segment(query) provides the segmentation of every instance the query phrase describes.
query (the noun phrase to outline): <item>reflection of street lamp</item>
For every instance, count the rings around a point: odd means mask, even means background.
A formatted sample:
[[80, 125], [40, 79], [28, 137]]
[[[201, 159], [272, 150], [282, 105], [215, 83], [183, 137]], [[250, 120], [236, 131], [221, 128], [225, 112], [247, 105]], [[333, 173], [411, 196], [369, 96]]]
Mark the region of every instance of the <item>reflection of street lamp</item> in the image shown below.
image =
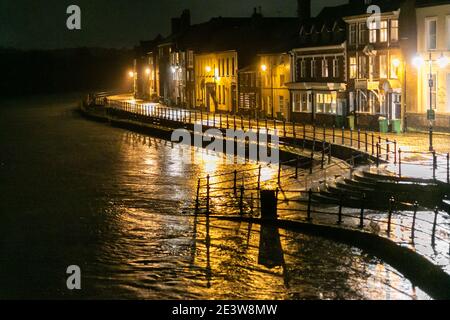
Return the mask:
[[[439, 59], [433, 60], [432, 56], [432, 52], [429, 52], [429, 58], [426, 62], [420, 55], [416, 56], [413, 60], [413, 65], [420, 70], [420, 69], [427, 61], [429, 66], [429, 77], [428, 81], [429, 89], [429, 109], [427, 113], [427, 118], [429, 121], [429, 151], [434, 151], [433, 144], [433, 121], [435, 118], [433, 107], [433, 88], [436, 84], [436, 91], [437, 89], [437, 85], [433, 79], [433, 62], [437, 62], [439, 68], [445, 68], [448, 63], [448, 58], [442, 54]], [[436, 74], [436, 81], [437, 79], [437, 72]]]
[[[273, 79], [273, 64], [270, 68], [270, 76], [271, 94], [271, 102], [272, 100], [271, 107], [271, 115], [273, 119], [274, 117], [274, 96]], [[262, 64], [261, 67], [262, 72], [264, 73], [266, 72], [268, 67], [267, 66], [266, 64]]]
[[135, 79], [136, 73], [130, 70], [128, 73], [128, 76], [131, 80], [132, 78], [132, 83], [131, 92], [135, 92]]

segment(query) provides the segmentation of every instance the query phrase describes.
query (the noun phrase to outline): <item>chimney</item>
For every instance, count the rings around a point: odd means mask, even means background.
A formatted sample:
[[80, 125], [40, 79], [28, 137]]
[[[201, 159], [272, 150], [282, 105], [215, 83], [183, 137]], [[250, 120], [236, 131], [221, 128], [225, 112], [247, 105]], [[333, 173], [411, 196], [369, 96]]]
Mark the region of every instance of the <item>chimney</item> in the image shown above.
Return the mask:
[[297, 0], [298, 5], [297, 10], [297, 15], [300, 20], [303, 20], [311, 18], [311, 0]]

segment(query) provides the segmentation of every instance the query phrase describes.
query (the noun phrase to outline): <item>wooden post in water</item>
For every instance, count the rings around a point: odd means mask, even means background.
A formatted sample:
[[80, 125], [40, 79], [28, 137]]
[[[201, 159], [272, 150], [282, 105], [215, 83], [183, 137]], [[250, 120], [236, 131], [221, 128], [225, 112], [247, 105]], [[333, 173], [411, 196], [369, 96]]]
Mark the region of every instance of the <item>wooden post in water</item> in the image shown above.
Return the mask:
[[275, 190], [262, 190], [261, 189], [260, 194], [261, 219], [266, 220], [276, 220], [277, 218], [277, 191]]

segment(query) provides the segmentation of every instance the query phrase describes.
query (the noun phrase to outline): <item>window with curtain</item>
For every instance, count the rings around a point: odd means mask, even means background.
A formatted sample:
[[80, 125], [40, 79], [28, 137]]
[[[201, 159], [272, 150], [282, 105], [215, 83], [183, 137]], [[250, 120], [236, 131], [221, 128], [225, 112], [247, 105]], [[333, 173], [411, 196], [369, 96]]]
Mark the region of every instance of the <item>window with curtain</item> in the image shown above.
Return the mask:
[[437, 18], [430, 18], [426, 19], [426, 37], [427, 49], [429, 50], [433, 50], [437, 49]]
[[388, 21], [381, 21], [380, 24], [380, 42], [387, 42], [388, 38]]
[[357, 68], [356, 57], [350, 57], [349, 62], [350, 60], [349, 66], [350, 64], [350, 77], [351, 79], [355, 79], [357, 74]]
[[399, 38], [399, 21], [396, 19], [394, 19], [390, 21], [391, 25], [391, 32], [390, 39], [391, 37], [391, 42], [397, 42]]

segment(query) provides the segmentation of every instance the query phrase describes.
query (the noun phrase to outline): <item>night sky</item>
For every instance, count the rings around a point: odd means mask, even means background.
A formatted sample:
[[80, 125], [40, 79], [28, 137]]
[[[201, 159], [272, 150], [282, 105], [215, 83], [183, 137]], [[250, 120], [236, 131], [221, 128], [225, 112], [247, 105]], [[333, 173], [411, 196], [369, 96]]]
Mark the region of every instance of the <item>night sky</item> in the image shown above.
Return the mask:
[[[148, 40], [160, 33], [167, 35], [170, 31], [170, 18], [180, 15], [183, 9], [190, 9], [193, 23], [203, 22], [214, 16], [248, 16], [252, 13], [253, 7], [261, 6], [265, 16], [296, 16], [296, 0], [68, 0], [0, 0], [0, 47], [11, 47], [25, 49], [44, 49], [86, 46], [91, 47], [131, 47], [141, 40]], [[80, 5], [82, 13], [82, 30], [76, 31], [69, 31], [66, 27], [66, 8], [72, 4]], [[313, 14], [317, 13], [322, 6], [346, 3], [346, 0], [313, 0]]]

